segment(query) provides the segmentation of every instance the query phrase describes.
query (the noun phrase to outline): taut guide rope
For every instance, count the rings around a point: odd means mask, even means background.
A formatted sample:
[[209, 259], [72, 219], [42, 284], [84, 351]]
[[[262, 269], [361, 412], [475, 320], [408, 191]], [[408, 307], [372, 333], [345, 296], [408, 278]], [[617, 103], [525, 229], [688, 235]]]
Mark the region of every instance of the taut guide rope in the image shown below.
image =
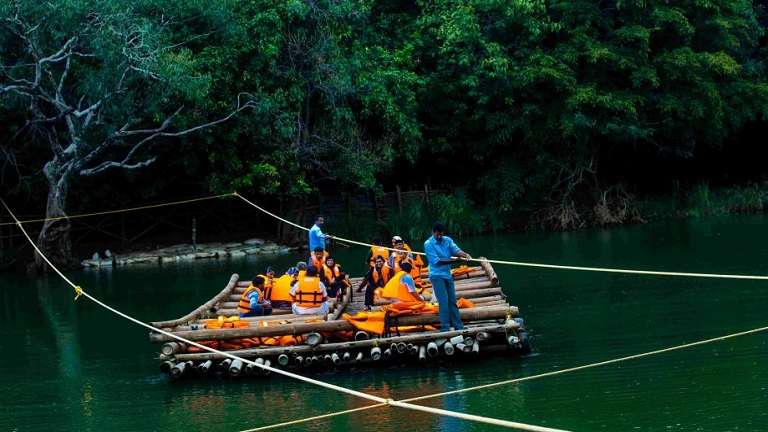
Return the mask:
[[4, 206], [35, 251], [54, 271], [74, 289], [76, 295], [75, 300], [81, 297], [85, 297], [105, 309], [142, 327], [204, 350], [266, 370], [305, 382], [360, 398], [376, 402], [382, 406], [390, 406], [472, 421], [514, 429], [537, 432], [568, 432], [561, 429], [551, 428], [487, 417], [461, 413], [430, 407], [422, 406], [372, 395], [333, 384], [317, 380], [250, 360], [191, 341], [167, 331], [154, 327], [120, 311], [104, 303], [91, 295], [69, 279], [44, 255], [25, 230], [22, 223], [16, 217], [4, 200], [0, 199], [0, 203]]
[[[754, 275], [719, 274], [659, 271], [593, 267], [559, 265], [540, 263], [513, 261], [507, 261], [491, 259], [476, 259], [474, 258], [468, 261], [486, 262], [496, 264], [517, 266], [580, 271], [614, 273], [668, 276], [708, 278], [731, 279], [760, 280], [768, 280], [768, 276]], [[236, 192], [232, 194], [255, 208], [280, 221], [305, 231], [309, 231], [309, 229], [300, 225], [285, 219], [257, 205]], [[371, 244], [336, 236], [329, 236], [344, 242], [362, 246], [383, 248], [390, 251], [403, 252], [394, 248]], [[424, 252], [412, 251], [408, 253], [425, 256]], [[463, 258], [453, 257], [458, 260], [464, 260]]]

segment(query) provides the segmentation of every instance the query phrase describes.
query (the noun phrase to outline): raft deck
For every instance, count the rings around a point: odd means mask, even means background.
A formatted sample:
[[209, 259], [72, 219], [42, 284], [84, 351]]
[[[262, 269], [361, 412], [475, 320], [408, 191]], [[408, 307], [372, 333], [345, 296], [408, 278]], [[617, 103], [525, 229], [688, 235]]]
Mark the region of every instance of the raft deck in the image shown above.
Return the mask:
[[[489, 352], [504, 352], [515, 355], [524, 354], [530, 350], [527, 332], [518, 316], [518, 308], [509, 304], [492, 266], [485, 261], [481, 266], [471, 267], [454, 276], [456, 288], [456, 297], [470, 300], [475, 306], [459, 310], [466, 329], [441, 333], [435, 329], [440, 323], [436, 313], [401, 316], [391, 321], [392, 327], [382, 335], [359, 331], [349, 320], [343, 319], [342, 314], [354, 315], [364, 309], [364, 293], [355, 292], [363, 278], [351, 278], [352, 289], [347, 289], [340, 301], [333, 300], [328, 315], [296, 315], [287, 310], [275, 309], [271, 316], [242, 318], [238, 328], [207, 328], [212, 319], [237, 315], [237, 301], [251, 282], [239, 280], [238, 274], [233, 274], [225, 288], [208, 301], [179, 319], [151, 323], [156, 327], [187, 339], [207, 344], [241, 357], [288, 369], [312, 368], [317, 369], [341, 368], [362, 363], [380, 364], [405, 363], [441, 357], [450, 358], [465, 355], [477, 355]], [[152, 331], [149, 340], [161, 344], [161, 370], [172, 377], [209, 375], [216, 372], [232, 376], [263, 375], [262, 371], [215, 353], [205, 352], [178, 342], [171, 337]], [[274, 341], [285, 337], [297, 341], [292, 345], [260, 344], [265, 341]], [[246, 348], [240, 346], [243, 341], [260, 345]], [[398, 329], [407, 327], [411, 331], [401, 334]], [[427, 273], [423, 272], [423, 280], [428, 284]]]

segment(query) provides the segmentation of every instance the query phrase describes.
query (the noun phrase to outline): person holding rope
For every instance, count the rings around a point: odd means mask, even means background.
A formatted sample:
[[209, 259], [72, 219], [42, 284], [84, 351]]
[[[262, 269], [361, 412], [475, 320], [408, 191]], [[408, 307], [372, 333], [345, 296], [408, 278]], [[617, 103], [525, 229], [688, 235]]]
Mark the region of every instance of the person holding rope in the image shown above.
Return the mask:
[[310, 229], [308, 233], [308, 241], [309, 251], [311, 252], [315, 250], [319, 247], [323, 250], [326, 250], [326, 239], [332, 241], [333, 237], [322, 232], [322, 227], [324, 224], [324, 217], [321, 215], [317, 215], [314, 224]]
[[439, 314], [441, 325], [440, 331], [450, 331], [451, 327], [455, 330], [460, 330], [464, 328], [456, 302], [454, 281], [451, 272], [451, 264], [456, 260], [452, 257], [461, 257], [467, 260], [471, 259], [470, 255], [460, 249], [450, 237], [444, 235], [445, 229], [444, 225], [440, 223], [435, 223], [432, 230], [433, 235], [423, 243], [429, 267], [429, 278], [433, 288], [433, 292], [439, 303]]

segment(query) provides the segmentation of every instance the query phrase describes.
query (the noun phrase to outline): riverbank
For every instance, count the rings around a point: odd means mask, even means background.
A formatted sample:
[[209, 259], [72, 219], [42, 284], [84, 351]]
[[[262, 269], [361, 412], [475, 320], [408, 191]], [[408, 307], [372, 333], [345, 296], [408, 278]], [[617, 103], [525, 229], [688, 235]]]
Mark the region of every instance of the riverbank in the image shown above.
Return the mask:
[[286, 254], [299, 248], [284, 246], [258, 238], [254, 238], [239, 242], [222, 243], [218, 242], [199, 244], [179, 244], [148, 251], [135, 251], [115, 254], [108, 250], [101, 254], [97, 252], [89, 259], [82, 260], [81, 265], [85, 268], [95, 268], [141, 264], [148, 264], [165, 265], [174, 263], [198, 260], [244, 257], [250, 255], [275, 255]]

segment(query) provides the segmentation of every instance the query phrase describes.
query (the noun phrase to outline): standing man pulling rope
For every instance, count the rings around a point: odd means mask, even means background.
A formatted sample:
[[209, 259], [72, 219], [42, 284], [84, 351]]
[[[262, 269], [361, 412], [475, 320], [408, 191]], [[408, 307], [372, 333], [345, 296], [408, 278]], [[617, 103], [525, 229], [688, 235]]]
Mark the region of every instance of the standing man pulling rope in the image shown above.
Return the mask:
[[440, 331], [450, 331], [452, 326], [455, 330], [464, 329], [456, 302], [454, 281], [451, 272], [451, 264], [455, 261], [454, 257], [461, 257], [468, 260], [472, 257], [460, 249], [450, 237], [444, 235], [445, 227], [440, 223], [436, 223], [433, 227], [433, 235], [423, 243], [429, 267], [429, 278], [432, 284], [434, 294], [439, 304], [439, 315], [441, 323]]
[[321, 215], [317, 215], [315, 219], [314, 224], [311, 228], [308, 233], [308, 237], [309, 249], [310, 253], [318, 247], [324, 249], [322, 250], [327, 250], [326, 243], [326, 239], [331, 240], [333, 239], [333, 237], [322, 232], [322, 227], [324, 224], [324, 217]]

